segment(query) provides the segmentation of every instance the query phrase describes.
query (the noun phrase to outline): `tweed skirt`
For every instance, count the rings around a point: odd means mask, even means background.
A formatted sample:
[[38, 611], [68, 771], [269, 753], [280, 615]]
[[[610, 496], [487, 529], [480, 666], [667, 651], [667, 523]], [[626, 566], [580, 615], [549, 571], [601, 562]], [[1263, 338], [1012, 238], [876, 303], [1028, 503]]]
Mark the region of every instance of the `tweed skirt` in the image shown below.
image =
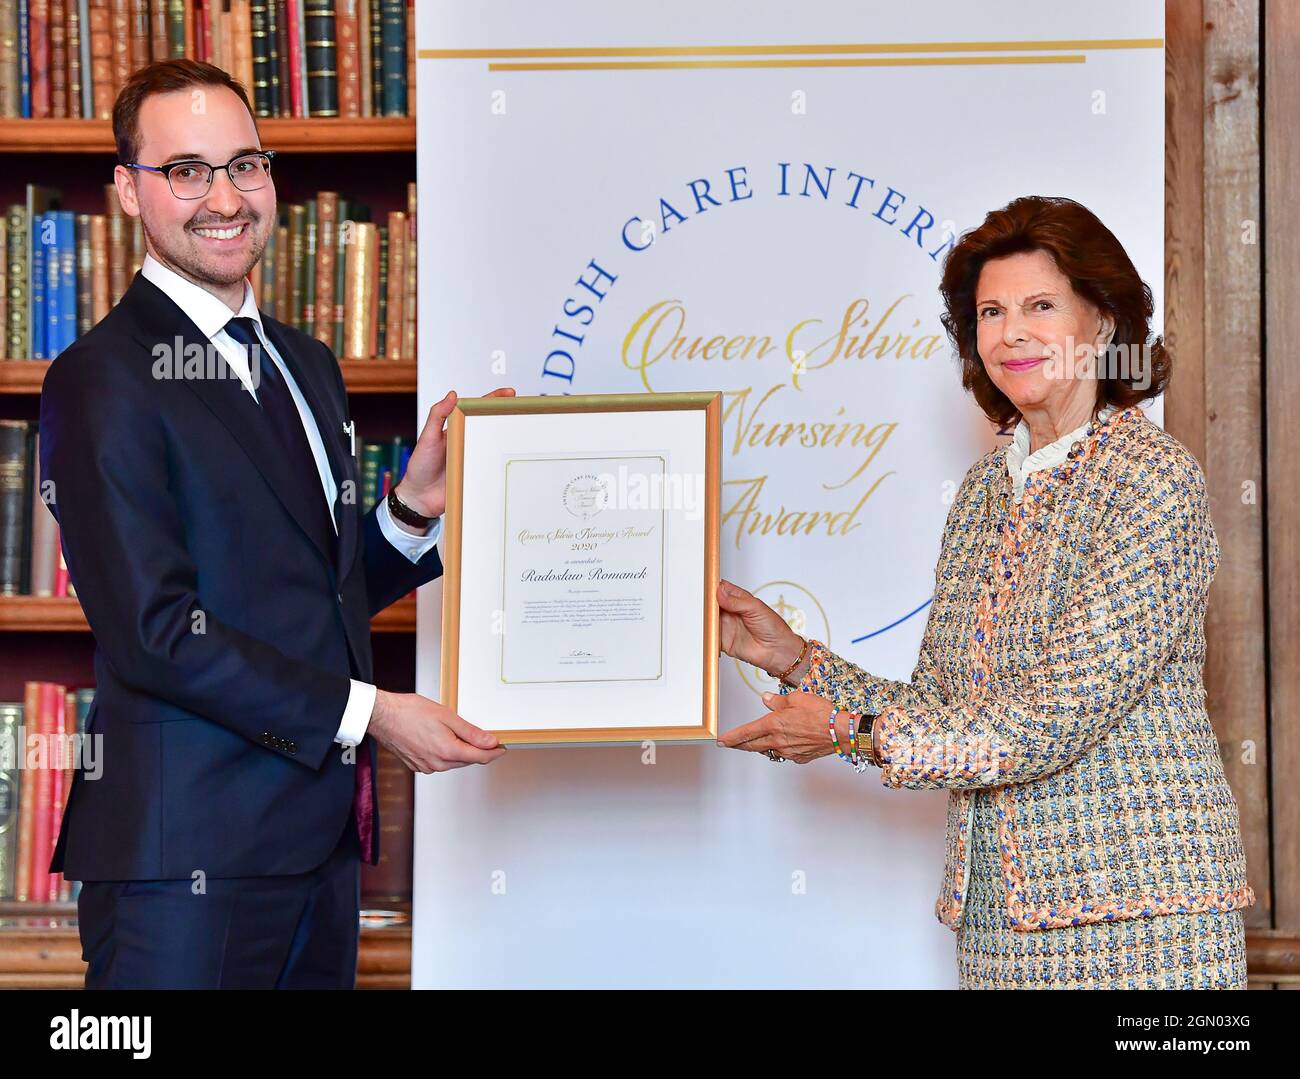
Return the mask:
[[1181, 913], [1123, 919], [1080, 926], [1019, 932], [1007, 925], [1005, 884], [1001, 873], [996, 816], [987, 792], [977, 791], [974, 795], [968, 890], [957, 937], [959, 989], [1246, 989], [1246, 959], [1244, 919], [1241, 911]]

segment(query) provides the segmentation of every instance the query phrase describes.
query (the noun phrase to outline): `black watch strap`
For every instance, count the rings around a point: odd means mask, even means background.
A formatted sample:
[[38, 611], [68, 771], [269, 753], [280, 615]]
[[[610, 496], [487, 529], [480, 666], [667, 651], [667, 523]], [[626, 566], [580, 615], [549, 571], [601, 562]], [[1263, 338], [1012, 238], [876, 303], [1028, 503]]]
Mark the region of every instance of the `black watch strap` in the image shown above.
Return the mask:
[[434, 518], [423, 515], [407, 505], [399, 498], [395, 487], [390, 489], [387, 500], [388, 508], [392, 516], [400, 522], [419, 528], [427, 528], [432, 522]]

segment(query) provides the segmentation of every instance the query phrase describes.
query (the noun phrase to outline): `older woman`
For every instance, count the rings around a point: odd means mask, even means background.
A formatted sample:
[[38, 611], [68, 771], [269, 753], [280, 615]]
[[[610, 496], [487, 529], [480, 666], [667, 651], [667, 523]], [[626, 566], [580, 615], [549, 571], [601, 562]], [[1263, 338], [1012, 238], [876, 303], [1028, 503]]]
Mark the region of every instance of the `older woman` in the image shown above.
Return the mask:
[[790, 630], [782, 618], [751, 594], [725, 581], [719, 588], [724, 652], [779, 677], [782, 693], [763, 696], [771, 714], [724, 734], [721, 744], [803, 764], [834, 752], [860, 769], [874, 764], [887, 788], [949, 789], [944, 877], [935, 912], [957, 935], [959, 982], [962, 988], [1245, 988], [1244, 908], [1255, 901], [1247, 879], [1237, 806], [1225, 776], [1202, 682], [1206, 598], [1219, 555], [1201, 469], [1188, 449], [1145, 417], [1137, 403], [1164, 390], [1171, 362], [1158, 337], [1148, 346], [1152, 296], [1114, 235], [1089, 211], [1068, 199], [1025, 197], [991, 214], [953, 247], [943, 271], [944, 324], [961, 360], [963, 383], [992, 422], [1017, 425], [1011, 442], [984, 455], [968, 470], [947, 516], [920, 658], [909, 683], [879, 677]]

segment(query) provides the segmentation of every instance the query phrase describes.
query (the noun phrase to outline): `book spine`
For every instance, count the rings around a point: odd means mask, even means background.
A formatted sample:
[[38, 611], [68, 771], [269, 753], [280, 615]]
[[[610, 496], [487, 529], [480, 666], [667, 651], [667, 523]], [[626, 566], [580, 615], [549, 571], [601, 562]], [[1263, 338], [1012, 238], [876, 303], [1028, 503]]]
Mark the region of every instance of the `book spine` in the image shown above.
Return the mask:
[[126, 82], [132, 72], [132, 0], [110, 0], [110, 35], [112, 74], [112, 84], [110, 88], [109, 103], [110, 110], [118, 92]]
[[10, 257], [8, 243], [8, 234], [9, 214], [7, 210], [0, 218], [0, 359], [8, 357], [9, 330], [10, 270]]
[[302, 10], [300, 0], [286, 0], [286, 26], [290, 105], [292, 118], [301, 118], [305, 116], [305, 103], [302, 92], [303, 78], [303, 53], [300, 45], [301, 37]]
[[90, 69], [88, 61], [87, 32], [84, 21], [85, 0], [67, 0], [67, 41], [69, 76], [69, 117], [78, 119], [90, 116], [89, 105], [89, 88]]
[[280, 224], [276, 230], [277, 234], [276, 243], [277, 256], [275, 270], [275, 306], [274, 317], [282, 322], [289, 323], [290, 295], [290, 287], [292, 279], [292, 266], [290, 249], [289, 230], [287, 224]]
[[314, 334], [316, 315], [316, 293], [318, 274], [316, 262], [319, 242], [318, 206], [315, 199], [309, 199], [304, 206], [304, 258], [303, 305], [300, 320], [303, 331], [309, 335]]
[[58, 563], [56, 571], [55, 596], [60, 597], [75, 596], [75, 589], [71, 583], [61, 545], [60, 543], [58, 551]]
[[379, 306], [374, 337], [375, 341], [375, 358], [383, 357], [387, 350], [387, 292], [389, 277], [389, 264], [391, 247], [390, 230], [386, 225], [379, 228]]
[[75, 285], [76, 305], [76, 331], [73, 337], [78, 337], [88, 332], [93, 324], [93, 252], [91, 230], [91, 214], [77, 214], [75, 227], [76, 235], [76, 281]]
[[272, 66], [273, 44], [270, 34], [268, 13], [272, 6], [268, 0], [253, 0], [249, 7], [249, 16], [252, 52], [252, 66], [253, 72], [252, 87], [255, 112], [258, 117], [273, 117], [271, 72]]
[[367, 239], [369, 249], [367, 257], [369, 266], [369, 275], [366, 287], [369, 293], [369, 303], [367, 311], [367, 338], [365, 356], [369, 358], [378, 357], [378, 329], [380, 316], [381, 292], [379, 285], [380, 278], [379, 251], [379, 226], [372, 226], [372, 230]]
[[43, 245], [43, 255], [45, 270], [45, 327], [44, 358], [54, 359], [60, 350], [62, 338], [62, 327], [61, 248], [62, 240], [58, 211], [49, 211], [43, 217], [43, 231], [50, 233], [50, 243]]
[[[19, 901], [28, 901], [31, 897], [31, 860], [29, 853], [32, 847], [35, 816], [35, 772], [26, 768], [20, 781], [18, 835], [15, 874], [14, 898]], [[25, 734], [38, 733], [40, 703], [40, 682], [28, 681], [24, 687], [23, 722]]]
[[[336, 356], [342, 356], [344, 352], [344, 316], [346, 281], [345, 276], [345, 266], [343, 260], [336, 257], [334, 271], [334, 303], [330, 318], [330, 331], [327, 343]], [[346, 220], [350, 212], [350, 203], [345, 199], [340, 197], [336, 238], [336, 249], [341, 249], [347, 231], [354, 227]]]
[[172, 58], [182, 58], [193, 53], [187, 52], [187, 24], [189, 8], [184, 0], [166, 0], [165, 25], [166, 55]]
[[51, 117], [51, 85], [49, 75], [50, 62], [49, 19], [49, 0], [28, 0], [29, 12], [28, 23], [31, 100], [31, 118], [43, 119]]
[[69, 713], [66, 688], [60, 685], [51, 684], [49, 695], [49, 705], [51, 709], [51, 735], [47, 743], [47, 757], [46, 764], [50, 779], [49, 837], [46, 850], [42, 856], [43, 866], [47, 879], [47, 900], [57, 900], [62, 898], [62, 874], [50, 871], [49, 867], [61, 825], [65, 798], [65, 749], [67, 742]]
[[349, 241], [345, 246], [345, 335], [343, 355], [350, 358], [360, 358], [370, 355], [368, 318], [371, 302], [371, 259], [378, 246], [373, 223], [353, 223], [348, 233]]
[[128, 243], [126, 215], [122, 209], [115, 185], [105, 184], [110, 294], [110, 307], [115, 306], [125, 291], [127, 286]]
[[395, 211], [388, 214], [388, 243], [386, 305], [382, 320], [385, 328], [396, 328], [397, 332], [386, 332], [386, 350], [383, 355], [390, 360], [404, 360], [405, 339], [401, 332], [406, 286], [406, 216], [404, 212]]
[[133, 0], [130, 10], [131, 60], [131, 71], [148, 64], [150, 60], [150, 41], [149, 0]]
[[28, 118], [32, 117], [31, 82], [30, 28], [30, 15], [29, 0], [18, 0], [18, 35], [17, 46], [18, 56], [19, 94], [20, 118]]
[[20, 204], [11, 204], [7, 211], [7, 230], [8, 294], [8, 321], [5, 330], [8, 344], [7, 353], [10, 358], [25, 359], [31, 356], [28, 320], [29, 295], [28, 288], [28, 269], [29, 251], [26, 207]]
[[417, 354], [418, 264], [417, 223], [417, 184], [411, 181], [407, 186], [406, 257], [405, 261], [406, 277], [406, 290], [402, 330], [404, 337], [403, 355], [405, 359], [415, 359]]
[[203, 62], [211, 62], [210, 21], [210, 0], [194, 0], [194, 6], [191, 16], [191, 24], [193, 28], [195, 50], [194, 54], [195, 58]]
[[28, 487], [29, 457], [30, 447], [27, 421], [0, 420], [0, 595], [13, 596], [24, 594], [24, 577], [29, 577], [29, 569], [23, 565], [25, 533], [24, 521], [27, 515], [23, 503]]
[[279, 227], [274, 223], [268, 231], [266, 246], [259, 264], [259, 281], [258, 308], [276, 318], [277, 291], [276, 293]]
[[[30, 864], [30, 899], [34, 902], [48, 902], [50, 875], [48, 870], [49, 862], [51, 822], [52, 771], [47, 753], [35, 771], [34, 815], [31, 846], [28, 856]], [[49, 746], [55, 718], [53, 702], [55, 688], [52, 683], [40, 682], [39, 687], [39, 705], [37, 728], [42, 744]]]
[[92, 110], [91, 115], [102, 120], [110, 119], [114, 98], [114, 81], [115, 63], [110, 0], [89, 0], [88, 12]]
[[335, 0], [303, 0], [303, 5], [306, 39], [306, 55], [309, 115], [313, 117], [335, 117], [339, 115]]
[[30, 577], [28, 593], [33, 596], [52, 597], [54, 593], [57, 559], [56, 555], [57, 535], [57, 524], [45, 500], [41, 484], [39, 448], [39, 432], [32, 439], [30, 454], [31, 493], [30, 506]]
[[0, 0], [0, 118], [21, 118], [21, 100], [19, 95], [18, 8], [17, 0]]
[[76, 214], [69, 210], [60, 210], [57, 215], [59, 269], [58, 273], [59, 305], [59, 325], [56, 337], [59, 352], [71, 345], [77, 337], [78, 304], [77, 285]]
[[160, 60], [170, 57], [169, 24], [169, 0], [148, 0], [148, 10], [147, 14], [150, 30], [150, 55], [152, 60]]
[[360, 115], [368, 117], [374, 115], [372, 75], [372, 56], [371, 7], [370, 0], [355, 0], [357, 14], [358, 36], [358, 64], [360, 107]]
[[298, 329], [303, 329], [303, 307], [305, 294], [306, 268], [305, 254], [306, 218], [306, 208], [301, 205], [291, 205], [288, 212], [290, 275], [290, 285], [288, 313], [289, 317], [286, 321]]
[[317, 194], [317, 239], [315, 301], [315, 317], [312, 329], [313, 336], [330, 346], [334, 339], [334, 313], [337, 246], [339, 227], [338, 217], [339, 197], [337, 192], [323, 191]]
[[255, 90], [255, 83], [251, 13], [251, 0], [231, 0], [230, 18], [229, 23], [232, 42], [232, 64], [234, 75], [251, 96]]
[[404, 116], [406, 112], [406, 9], [404, 0], [381, 0], [381, 40], [382, 44], [383, 116]]
[[293, 116], [292, 95], [292, 84], [289, 62], [289, 30], [288, 13], [286, 0], [272, 0], [275, 22], [278, 116], [289, 117]]
[[47, 275], [46, 256], [45, 215], [37, 214], [32, 219], [30, 259], [29, 269], [31, 354], [34, 359], [47, 359], [46, 348], [46, 279]]
[[24, 741], [20, 736], [23, 711], [21, 703], [0, 703], [0, 745], [13, 746], [15, 750], [13, 758], [0, 761], [0, 900], [16, 899], [19, 823], [22, 771], [19, 766]]
[[371, 67], [371, 82], [372, 116], [383, 116], [383, 39], [382, 0], [368, 0], [370, 29]]
[[109, 248], [107, 231], [108, 221], [106, 214], [91, 215], [90, 228], [90, 239], [92, 266], [91, 275], [91, 321], [92, 327], [106, 317], [110, 309], [110, 287]]
[[361, 116], [360, 41], [360, 30], [358, 10], [358, 0], [338, 0], [336, 14], [339, 114], [346, 117], [357, 117]]
[[68, 83], [69, 70], [68, 65], [67, 16], [66, 0], [49, 0], [49, 19], [48, 32], [50, 44], [50, 67], [51, 117], [56, 118], [66, 118], [70, 117], [68, 97], [69, 88]]

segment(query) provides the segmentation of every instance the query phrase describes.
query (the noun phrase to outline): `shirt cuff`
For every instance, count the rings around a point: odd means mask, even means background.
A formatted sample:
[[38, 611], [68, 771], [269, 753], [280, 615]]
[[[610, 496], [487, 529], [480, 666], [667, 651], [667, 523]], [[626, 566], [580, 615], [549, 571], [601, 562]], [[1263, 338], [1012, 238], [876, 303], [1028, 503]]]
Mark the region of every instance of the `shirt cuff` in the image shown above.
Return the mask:
[[442, 517], [435, 518], [431, 523], [426, 535], [414, 535], [403, 530], [393, 519], [388, 507], [387, 500], [383, 498], [378, 505], [376, 512], [377, 520], [381, 531], [389, 543], [413, 563], [418, 563], [427, 552], [436, 545], [441, 533]]
[[377, 696], [377, 686], [352, 679], [350, 694], [334, 741], [345, 745], [354, 746], [359, 744], [365, 736]]

